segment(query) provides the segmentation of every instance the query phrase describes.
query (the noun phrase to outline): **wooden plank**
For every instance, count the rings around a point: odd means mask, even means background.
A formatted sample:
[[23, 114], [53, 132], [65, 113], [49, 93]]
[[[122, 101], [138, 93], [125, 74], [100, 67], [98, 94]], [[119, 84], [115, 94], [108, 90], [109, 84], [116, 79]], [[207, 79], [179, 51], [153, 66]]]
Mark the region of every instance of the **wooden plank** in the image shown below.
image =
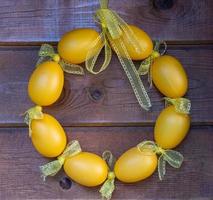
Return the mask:
[[[164, 105], [161, 94], [154, 88], [148, 91], [153, 105], [152, 112], [146, 112], [140, 108], [138, 104], [125, 74], [115, 55], [108, 69], [99, 75], [95, 76], [88, 74], [84, 77], [75, 76], [66, 74], [65, 79], [65, 87], [62, 95], [59, 101], [53, 105], [45, 109], [45, 111], [54, 115], [65, 126], [69, 126], [96, 125], [100, 126], [113, 125], [142, 125], [153, 124]], [[37, 57], [38, 47], [2, 47], [0, 50], [0, 112], [0, 126], [23, 125], [23, 119], [20, 115], [33, 105], [28, 98], [27, 89], [28, 79], [33, 70]], [[175, 56], [180, 59], [187, 71], [189, 78], [190, 85], [187, 97], [192, 100], [192, 124], [212, 124], [213, 108], [213, 93], [211, 92], [213, 87], [213, 71], [212, 67], [213, 59], [213, 46], [169, 46], [168, 53]], [[145, 83], [148, 77], [143, 77]]]
[[[162, 199], [170, 200], [195, 199], [210, 200], [213, 195], [213, 159], [212, 155], [213, 127], [193, 128], [187, 137], [178, 149], [185, 156], [185, 161], [180, 169], [174, 169], [168, 166], [166, 178], [163, 182], [159, 182], [157, 172], [145, 181], [134, 184], [125, 185], [116, 180], [116, 190], [112, 199], [143, 199], [147, 200]], [[86, 188], [73, 183], [71, 189], [65, 190], [61, 189], [58, 182], [65, 175], [62, 173], [53, 178], [48, 178], [45, 183], [41, 180], [38, 166], [48, 161], [35, 152], [28, 137], [27, 129], [20, 128], [16, 129], [12, 128], [1, 128], [0, 133], [0, 199], [10, 200], [15, 199], [99, 199], [98, 188]], [[67, 128], [68, 137], [74, 139], [78, 139], [80, 142], [84, 151], [90, 151], [101, 155], [102, 151], [109, 149], [118, 157], [121, 153], [134, 146], [142, 140], [148, 139], [152, 139], [153, 135], [153, 128], [135, 127], [120, 127], [115, 128], [107, 127], [103, 127], [96, 128], [88, 127], [86, 128]]]
[[[93, 15], [96, 9], [99, 7], [98, 0], [88, 1], [90, 0], [74, 0], [66, 1], [54, 0], [56, 1], [48, 0], [44, 1], [40, 0], [35, 1], [31, 0], [25, 1], [27, 0], [11, 0], [9, 1], [1, 1], [0, 8], [0, 26], [1, 30], [0, 35], [0, 42], [28, 42], [51, 41], [58, 41], [61, 35], [65, 32], [75, 28], [84, 27], [89, 27], [98, 29], [98, 25], [93, 20]], [[170, 0], [152, 0], [154, 1], [146, 0], [142, 1], [134, 0], [119, 0], [115, 1], [110, 1], [110, 7], [118, 12], [128, 23], [137, 25], [145, 30], [154, 38], [158, 38], [171, 41], [181, 40], [194, 41], [192, 40], [207, 41], [213, 40], [213, 23], [211, 19], [213, 18], [213, 1], [209, 0], [202, 1], [198, 0], [180, 0], [176, 1]]]

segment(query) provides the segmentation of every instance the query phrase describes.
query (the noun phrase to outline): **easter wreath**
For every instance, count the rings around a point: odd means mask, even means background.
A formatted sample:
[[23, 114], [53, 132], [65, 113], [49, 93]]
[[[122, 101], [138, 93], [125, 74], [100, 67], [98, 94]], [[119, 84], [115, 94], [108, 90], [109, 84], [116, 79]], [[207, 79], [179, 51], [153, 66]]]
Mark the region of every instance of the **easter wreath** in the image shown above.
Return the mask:
[[[34, 71], [30, 78], [28, 86], [28, 91], [29, 97], [37, 105], [26, 111], [24, 120], [29, 127], [29, 135], [36, 150], [42, 155], [50, 158], [57, 157], [57, 159], [40, 167], [43, 179], [49, 176], [53, 176], [63, 167], [66, 174], [73, 180], [82, 185], [91, 187], [103, 184], [100, 190], [102, 198], [110, 199], [115, 188], [115, 178], [125, 183], [131, 183], [140, 181], [152, 175], [157, 167], [160, 180], [162, 180], [166, 172], [166, 163], [175, 168], [179, 168], [183, 161], [183, 157], [179, 152], [172, 150], [185, 138], [190, 126], [190, 119], [189, 114], [191, 105], [189, 100], [183, 97], [187, 90], [188, 86], [188, 80], [184, 69], [179, 61], [171, 55], [164, 55], [166, 50], [166, 45], [164, 42], [164, 51], [160, 52], [160, 42], [156, 41], [154, 46], [149, 36], [141, 29], [133, 25], [129, 25], [114, 11], [108, 8], [108, 0], [100, 0], [100, 7], [95, 14], [95, 20], [100, 24], [102, 31], [100, 34], [92, 29], [77, 29], [67, 33], [62, 37], [58, 44], [58, 53], [56, 53], [53, 47], [47, 44], [42, 45], [39, 52], [39, 58]], [[105, 151], [101, 157], [95, 154], [87, 152], [83, 152], [78, 141], [74, 140], [67, 143], [66, 135], [60, 123], [52, 116], [42, 112], [42, 106], [47, 106], [52, 104], [57, 101], [62, 91], [64, 83], [64, 72], [80, 75], [84, 75], [84, 69], [78, 64], [85, 62], [86, 69], [93, 74], [98, 74], [103, 71], [109, 66], [112, 55], [112, 49], [116, 54], [129, 80], [138, 102], [143, 109], [148, 110], [152, 106], [149, 97], [141, 80], [140, 75], [144, 75], [148, 74], [148, 79], [151, 85], [153, 81], [157, 89], [165, 96], [166, 107], [160, 114], [157, 119], [154, 130], [154, 135], [155, 141], [143, 141], [120, 156], [117, 162], [110, 151]], [[95, 70], [98, 58], [103, 48], [104, 50], [104, 61], [98, 71]], [[137, 69], [132, 60], [142, 60], [140, 67]], [[130, 173], [129, 168], [134, 169]], [[172, 126], [173, 132], [170, 133]]]

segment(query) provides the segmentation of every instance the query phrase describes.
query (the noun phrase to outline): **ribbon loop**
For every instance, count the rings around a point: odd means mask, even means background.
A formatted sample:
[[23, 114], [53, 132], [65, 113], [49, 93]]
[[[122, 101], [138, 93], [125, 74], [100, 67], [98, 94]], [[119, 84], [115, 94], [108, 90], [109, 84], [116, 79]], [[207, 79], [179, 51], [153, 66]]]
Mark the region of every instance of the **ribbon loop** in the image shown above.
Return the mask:
[[31, 126], [32, 120], [37, 119], [41, 119], [43, 118], [42, 107], [38, 106], [34, 106], [36, 107], [33, 107], [29, 109], [24, 113], [25, 117], [24, 118], [24, 122], [28, 125], [29, 129], [29, 137], [31, 137], [32, 131]]
[[78, 154], [82, 151], [79, 142], [76, 140], [74, 140], [69, 143], [68, 144], [61, 156], [58, 157], [57, 160], [55, 160], [44, 165], [39, 167], [44, 181], [45, 181], [46, 177], [49, 176], [53, 176], [57, 174], [59, 172], [63, 165], [65, 161], [68, 157], [74, 156]]
[[[91, 44], [91, 48], [87, 55], [86, 63], [86, 67], [89, 72], [93, 74], [97, 74], [105, 70], [108, 66], [111, 60], [112, 55], [112, 51], [104, 33], [102, 32], [96, 40], [94, 42], [92, 46]], [[104, 61], [102, 65], [98, 71], [96, 71], [94, 70], [96, 62], [100, 54], [103, 47], [104, 47], [104, 53], [105, 53], [104, 57]], [[95, 54], [94, 56], [94, 52], [98, 52]], [[105, 32], [104, 29], [103, 31]], [[100, 45], [101, 43], [101, 47]], [[99, 51], [98, 49], [99, 47]]]
[[78, 65], [69, 63], [64, 61], [65, 60], [60, 60], [59, 63], [63, 70], [63, 71], [71, 74], [80, 75], [84, 75], [84, 71], [82, 67]]
[[143, 141], [137, 145], [137, 147], [139, 151], [144, 153], [144, 151], [148, 149], [149, 150], [151, 149], [155, 154], [159, 155], [158, 162], [158, 175], [160, 180], [164, 180], [163, 179], [166, 173], [166, 163], [175, 168], [180, 168], [184, 159], [183, 155], [176, 151], [172, 150], [165, 150], [163, 149], [154, 142], [152, 141]]
[[60, 63], [59, 64], [63, 70], [64, 71], [71, 74], [80, 75], [84, 75], [84, 71], [82, 67], [79, 65], [68, 63], [60, 58], [59, 54], [55, 53], [55, 51], [53, 47], [51, 45], [47, 44], [42, 44], [38, 54], [39, 56], [39, 58], [36, 64], [36, 66], [37, 66], [42, 63], [46, 61], [52, 60], [58, 63]]
[[41, 57], [47, 57], [54, 58], [52, 57], [56, 55], [56, 54], [53, 47], [51, 45], [47, 44], [42, 44], [38, 54], [40, 58]]
[[164, 97], [165, 101], [165, 105], [167, 106], [168, 105], [174, 105], [175, 107], [176, 112], [185, 114], [189, 114], [190, 113], [191, 105], [191, 101], [189, 99], [183, 98], [179, 98], [173, 99], [168, 97]]
[[116, 161], [116, 160], [110, 151], [105, 151], [104, 153], [103, 151], [102, 158], [107, 162], [109, 169], [110, 169], [108, 173], [108, 177], [106, 181], [104, 183], [99, 191], [101, 194], [102, 199], [110, 200], [112, 196], [112, 194], [115, 189], [115, 185], [114, 183], [115, 179], [115, 175], [113, 171], [114, 165]]
[[102, 157], [106, 162], [107, 163], [109, 168], [110, 168], [111, 171], [113, 171], [114, 165], [116, 161], [115, 157], [113, 155], [110, 151], [104, 151], [102, 155]]

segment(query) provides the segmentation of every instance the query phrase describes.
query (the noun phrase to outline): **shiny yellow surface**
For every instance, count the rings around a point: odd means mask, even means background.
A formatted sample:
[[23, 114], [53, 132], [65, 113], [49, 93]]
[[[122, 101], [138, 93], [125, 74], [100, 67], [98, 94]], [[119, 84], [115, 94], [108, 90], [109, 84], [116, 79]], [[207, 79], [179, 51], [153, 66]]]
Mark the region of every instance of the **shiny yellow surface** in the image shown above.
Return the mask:
[[32, 101], [36, 104], [41, 106], [45, 106], [53, 104], [60, 96], [61, 93], [63, 88], [64, 82], [64, 75], [63, 71], [58, 63], [51, 61], [46, 61], [36, 67], [30, 78], [28, 86], [28, 94]]
[[[99, 35], [99, 33], [93, 29], [86, 28], [82, 28], [80, 29], [76, 29], [71, 31], [64, 34], [58, 44], [58, 52], [61, 57], [68, 62], [72, 63], [73, 64], [79, 64], [85, 61], [86, 59], [87, 54], [92, 45]], [[98, 49], [99, 48], [95, 49], [98, 50]]]
[[86, 152], [82, 152], [78, 154], [78, 155], [67, 158], [64, 164], [64, 169], [66, 173], [71, 179], [80, 184], [86, 186], [90, 187], [97, 186], [101, 184], [106, 180], [108, 173], [108, 167], [105, 161], [99, 156], [95, 154]]
[[188, 88], [188, 81], [187, 76], [183, 67], [181, 64], [175, 57], [167, 55], [165, 55], [159, 57], [155, 59], [153, 64], [151, 68], [153, 82], [160, 92], [166, 96], [171, 98], [175, 98], [182, 97], [186, 92]]
[[147, 150], [143, 152], [141, 152], [135, 147], [130, 149], [123, 154], [121, 156], [117, 161], [115, 165], [114, 170], [116, 176], [120, 181], [128, 183], [133, 183], [145, 179], [153, 174], [157, 166], [157, 155], [150, 150]]
[[[133, 46], [126, 37], [125, 34], [122, 38], [123, 43], [124, 41], [125, 47], [126, 47], [130, 57], [133, 60], [141, 60], [147, 58], [152, 52], [153, 48], [153, 44], [151, 39], [148, 34], [141, 29], [135, 26], [131, 25], [129, 25], [130, 29], [132, 30], [136, 37], [136, 38], [138, 41], [141, 48], [141, 51], [138, 53]], [[122, 51], [123, 50], [120, 50], [121, 54], [123, 54]], [[115, 39], [115, 43], [117, 42]]]
[[156, 142], [161, 148], [166, 149], [171, 149], [177, 146], [185, 137], [190, 127], [190, 119], [189, 115], [185, 114], [177, 113], [174, 106], [169, 106], [163, 110], [158, 117], [155, 125], [154, 132], [154, 137]]
[[60, 155], [63, 151], [65, 148], [67, 141], [66, 135], [62, 127], [56, 119], [50, 115], [46, 114], [45, 113], [43, 119], [38, 119], [32, 120], [31, 127], [32, 131], [31, 138], [33, 144], [36, 150], [42, 155], [46, 157], [56, 157]]

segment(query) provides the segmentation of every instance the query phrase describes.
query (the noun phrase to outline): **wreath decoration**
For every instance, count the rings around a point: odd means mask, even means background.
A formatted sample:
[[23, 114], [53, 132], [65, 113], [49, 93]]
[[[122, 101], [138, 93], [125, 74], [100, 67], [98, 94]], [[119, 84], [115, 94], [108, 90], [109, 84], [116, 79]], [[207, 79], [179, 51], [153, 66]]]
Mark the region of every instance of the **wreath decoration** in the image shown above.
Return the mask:
[[[165, 42], [155, 41], [154, 45], [149, 35], [139, 28], [135, 26], [127, 24], [116, 12], [108, 8], [108, 0], [100, 0], [100, 7], [96, 12], [94, 16], [95, 21], [100, 24], [101, 30], [100, 34], [92, 29], [79, 29], [73, 30], [63, 35], [58, 44], [57, 53], [51, 45], [47, 44], [42, 45], [38, 54], [39, 58], [36, 64], [36, 67], [30, 78], [28, 86], [28, 92], [30, 99], [37, 105], [26, 111], [24, 120], [29, 127], [29, 135], [35, 148], [42, 156], [56, 159], [40, 167], [41, 175], [44, 180], [49, 176], [53, 176], [63, 168], [66, 174], [74, 181], [84, 186], [91, 187], [102, 185], [99, 191], [102, 198], [110, 200], [115, 189], [115, 179], [127, 183], [132, 183], [146, 179], [150, 176], [158, 169], [159, 179], [162, 181], [166, 173], [166, 163], [175, 168], [180, 168], [184, 158], [182, 154], [172, 149], [179, 145], [185, 137], [190, 127], [190, 119], [189, 114], [191, 106], [190, 100], [183, 97], [188, 88], [188, 79], [184, 69], [179, 61], [171, 55], [165, 55], [167, 47]], [[57, 101], [61, 94], [64, 83], [64, 72], [79, 75], [84, 75], [85, 70], [80, 64], [85, 62], [86, 70], [95, 75], [101, 73], [109, 66], [113, 51], [115, 52], [128, 78], [136, 98], [140, 106], [145, 110], [149, 110], [151, 106], [151, 101], [141, 80], [140, 76], [148, 75], [148, 80], [151, 87], [153, 82], [157, 89], [164, 95], [165, 104], [165, 108], [158, 117], [154, 129], [154, 135], [155, 141], [143, 141], [127, 151], [116, 160], [110, 151], [105, 151], [101, 157], [93, 153], [83, 151], [78, 141], [74, 140], [67, 142], [67, 137], [61, 125], [53, 116], [42, 112], [42, 106], [48, 106]], [[97, 64], [97, 60], [102, 50], [104, 53], [104, 59], [101, 65]], [[138, 70], [132, 60], [141, 60], [141, 64]], [[163, 43], [164, 49], [162, 53], [160, 47]]]

